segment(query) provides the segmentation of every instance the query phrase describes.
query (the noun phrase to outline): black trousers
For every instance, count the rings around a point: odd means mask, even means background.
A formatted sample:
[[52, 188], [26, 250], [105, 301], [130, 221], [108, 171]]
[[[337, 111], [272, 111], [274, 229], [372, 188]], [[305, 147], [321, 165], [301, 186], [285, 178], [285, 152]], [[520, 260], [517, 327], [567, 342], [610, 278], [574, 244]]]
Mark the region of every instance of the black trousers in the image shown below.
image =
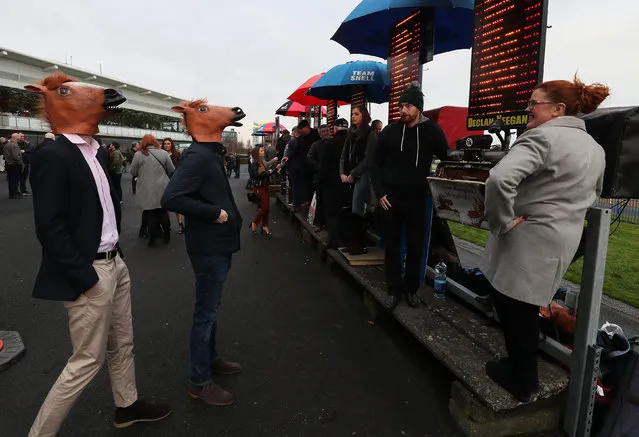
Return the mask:
[[301, 207], [304, 203], [308, 201], [308, 193], [307, 178], [303, 171], [298, 169], [294, 172], [289, 173], [289, 180], [291, 181], [291, 185], [293, 194], [293, 204], [296, 209]]
[[[420, 278], [420, 266], [423, 253], [426, 230], [426, 210], [425, 205], [426, 195], [408, 195], [399, 193], [394, 195], [389, 195], [388, 199], [392, 206], [389, 210], [384, 212], [385, 216], [384, 234], [385, 244], [385, 272], [389, 294], [399, 295], [417, 292], [423, 278]], [[404, 227], [406, 231], [406, 272], [403, 279], [402, 275], [401, 238]]]
[[367, 236], [366, 232], [368, 227], [368, 222], [367, 218], [351, 212], [345, 215], [342, 226], [345, 228], [347, 241], [347, 247], [352, 251], [359, 251], [366, 247], [367, 240]]
[[21, 178], [22, 169], [20, 165], [6, 165], [5, 169], [7, 174], [7, 178], [9, 191], [9, 195], [11, 198], [16, 197], [20, 194], [19, 190], [19, 186]]
[[119, 199], [121, 202], [123, 198], [122, 194], [122, 190], [121, 183], [122, 174], [110, 173], [110, 176], [114, 185], [114, 187], [119, 197]]
[[539, 341], [539, 307], [534, 305], [513, 299], [493, 289], [494, 304], [502, 326], [508, 355], [508, 359], [514, 372], [513, 377], [515, 383], [520, 384], [526, 391], [535, 391], [538, 384], [537, 352]]
[[314, 226], [322, 226], [326, 225], [326, 216], [325, 211], [323, 190], [317, 181], [314, 185], [315, 194], [317, 200], [315, 212], [315, 217]]
[[27, 181], [29, 176], [30, 170], [30, 164], [26, 163], [23, 168], [21, 173], [20, 180], [20, 193], [23, 193], [28, 192], [27, 187]]
[[142, 217], [143, 226], [146, 225], [150, 241], [154, 241], [158, 238], [162, 237], [165, 239], [170, 239], [170, 219], [168, 213], [168, 211], [162, 208], [150, 210], [144, 210]]

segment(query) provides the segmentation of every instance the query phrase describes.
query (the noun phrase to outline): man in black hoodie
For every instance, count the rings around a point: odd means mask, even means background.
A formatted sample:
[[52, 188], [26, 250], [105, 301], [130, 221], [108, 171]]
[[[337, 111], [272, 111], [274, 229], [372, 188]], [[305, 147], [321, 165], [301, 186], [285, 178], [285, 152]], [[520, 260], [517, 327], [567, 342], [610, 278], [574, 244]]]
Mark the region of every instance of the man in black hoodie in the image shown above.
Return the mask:
[[[422, 116], [423, 106], [423, 96], [418, 82], [413, 82], [401, 95], [399, 100], [401, 120], [390, 124], [380, 133], [372, 165], [372, 183], [381, 207], [384, 211], [386, 220], [384, 232], [386, 249], [385, 260], [385, 269], [389, 295], [385, 304], [392, 309], [401, 301], [402, 294], [406, 295], [408, 304], [412, 307], [420, 306], [416, 294], [423, 278], [420, 278], [420, 265], [426, 233], [426, 196], [428, 192], [427, 178], [430, 173], [433, 154], [442, 160], [447, 157], [448, 144], [444, 133], [436, 123]], [[401, 238], [403, 228], [406, 232], [406, 273], [402, 279]]]

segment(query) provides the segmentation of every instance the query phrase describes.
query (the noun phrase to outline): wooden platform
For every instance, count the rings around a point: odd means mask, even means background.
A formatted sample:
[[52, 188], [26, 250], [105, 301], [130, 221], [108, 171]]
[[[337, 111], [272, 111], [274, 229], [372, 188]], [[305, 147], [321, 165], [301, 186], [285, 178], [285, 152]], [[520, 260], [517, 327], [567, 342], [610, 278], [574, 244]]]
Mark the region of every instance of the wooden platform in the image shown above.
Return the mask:
[[378, 247], [368, 247], [368, 253], [360, 255], [353, 255], [347, 252], [345, 247], [343, 247], [338, 249], [339, 253], [341, 253], [348, 263], [352, 266], [369, 266], [384, 265], [385, 251]]

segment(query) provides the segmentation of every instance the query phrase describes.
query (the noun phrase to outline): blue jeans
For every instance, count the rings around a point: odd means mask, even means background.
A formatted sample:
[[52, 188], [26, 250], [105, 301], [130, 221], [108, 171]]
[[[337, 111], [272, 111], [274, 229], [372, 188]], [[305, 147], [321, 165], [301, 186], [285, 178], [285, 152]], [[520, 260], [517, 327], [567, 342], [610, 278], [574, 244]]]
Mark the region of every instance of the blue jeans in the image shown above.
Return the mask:
[[197, 386], [203, 386], [212, 383], [211, 370], [211, 363], [219, 357], [216, 348], [216, 338], [218, 313], [221, 306], [222, 289], [231, 265], [232, 255], [216, 255], [194, 256], [190, 257], [195, 276], [195, 304], [190, 339], [191, 379], [191, 383]]

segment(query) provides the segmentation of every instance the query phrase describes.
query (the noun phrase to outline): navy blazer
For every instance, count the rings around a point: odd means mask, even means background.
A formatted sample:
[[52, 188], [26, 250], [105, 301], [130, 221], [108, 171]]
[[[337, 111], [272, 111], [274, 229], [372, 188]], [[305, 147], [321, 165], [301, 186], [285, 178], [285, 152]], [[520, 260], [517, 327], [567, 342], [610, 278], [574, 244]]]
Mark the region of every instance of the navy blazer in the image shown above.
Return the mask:
[[[33, 296], [37, 298], [61, 301], [73, 301], [96, 284], [99, 278], [92, 264], [101, 240], [103, 216], [103, 212], [94, 178], [90, 168], [78, 147], [61, 134], [58, 139], [39, 150], [31, 159], [30, 183], [32, 188], [36, 233], [42, 247], [42, 262], [34, 284]], [[118, 231], [120, 233], [121, 212], [119, 199], [108, 173], [108, 152], [100, 146], [97, 157], [109, 182]]]
[[[224, 168], [222, 155], [227, 151], [221, 143], [202, 143], [194, 142], [181, 156], [179, 166], [169, 182], [161, 201], [162, 208], [185, 215], [185, 241], [188, 254], [197, 256], [216, 255], [230, 255], [240, 249], [240, 232], [242, 221]], [[220, 224], [216, 222], [222, 209], [228, 213], [228, 221]]]

